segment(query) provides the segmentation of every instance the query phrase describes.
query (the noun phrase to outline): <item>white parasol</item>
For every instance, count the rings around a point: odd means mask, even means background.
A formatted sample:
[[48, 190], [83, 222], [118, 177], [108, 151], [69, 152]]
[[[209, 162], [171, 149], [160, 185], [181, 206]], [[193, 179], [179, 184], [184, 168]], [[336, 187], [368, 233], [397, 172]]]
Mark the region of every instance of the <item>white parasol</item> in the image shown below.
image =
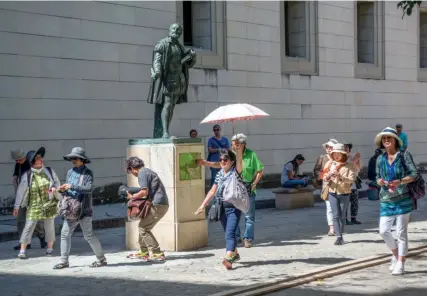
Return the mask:
[[240, 120], [252, 120], [270, 116], [268, 114], [260, 109], [249, 104], [231, 104], [229, 105], [221, 106], [209, 114], [201, 123], [202, 124], [206, 123], [217, 124], [229, 122], [233, 122], [233, 135], [234, 133], [234, 122]]

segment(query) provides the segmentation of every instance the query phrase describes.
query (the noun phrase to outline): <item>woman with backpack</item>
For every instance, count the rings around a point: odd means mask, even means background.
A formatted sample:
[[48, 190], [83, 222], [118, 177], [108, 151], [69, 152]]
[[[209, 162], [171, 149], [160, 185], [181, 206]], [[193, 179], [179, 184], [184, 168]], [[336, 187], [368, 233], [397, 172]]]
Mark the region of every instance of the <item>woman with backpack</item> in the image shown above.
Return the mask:
[[[221, 168], [215, 179], [214, 184], [200, 207], [198, 209], [195, 214], [203, 213], [205, 208], [214, 197], [221, 202], [222, 205], [219, 210], [220, 212], [220, 221], [225, 232], [226, 246], [226, 255], [222, 262], [222, 263], [227, 269], [231, 269], [234, 262], [240, 260], [240, 256], [237, 250], [237, 238], [236, 233], [242, 212], [233, 204], [229, 202], [223, 201], [225, 188], [227, 179], [234, 176], [242, 185], [243, 183], [241, 178], [242, 168], [243, 147], [238, 148], [235, 155], [231, 150], [221, 151], [219, 159]], [[218, 206], [216, 202], [214, 206]]]
[[302, 154], [299, 154], [295, 156], [293, 160], [285, 164], [281, 174], [281, 181], [282, 187], [289, 188], [294, 188], [300, 186], [306, 187], [307, 185], [307, 180], [303, 178], [298, 177], [299, 173], [299, 167], [305, 160], [305, 159]]
[[[418, 175], [416, 167], [409, 152], [399, 151], [403, 144], [397, 133], [393, 128], [387, 127], [375, 137], [375, 143], [378, 148], [385, 149], [385, 153], [379, 156], [376, 164], [377, 184], [381, 187], [379, 195], [380, 197], [380, 214], [379, 231], [386, 244], [392, 253], [391, 265], [389, 269], [392, 271], [392, 275], [404, 275], [404, 264], [408, 250], [408, 226], [410, 218], [410, 214], [414, 209], [415, 204], [410, 195], [408, 184], [414, 182]], [[397, 240], [394, 238], [391, 230], [394, 222], [396, 222], [396, 236]]]
[[51, 256], [53, 252], [53, 246], [55, 239], [55, 234], [54, 219], [57, 214], [57, 207], [58, 201], [57, 190], [60, 185], [59, 179], [54, 171], [49, 167], [45, 167], [43, 163], [43, 158], [45, 154], [45, 148], [42, 147], [36, 151], [29, 151], [26, 156], [32, 168], [21, 179], [20, 183], [17, 190], [13, 214], [16, 217], [20, 208], [27, 207], [26, 222], [20, 240], [20, 250], [18, 258], [22, 259], [26, 258], [26, 246], [31, 243], [33, 233], [38, 221], [44, 221], [45, 236], [47, 243], [46, 255]]

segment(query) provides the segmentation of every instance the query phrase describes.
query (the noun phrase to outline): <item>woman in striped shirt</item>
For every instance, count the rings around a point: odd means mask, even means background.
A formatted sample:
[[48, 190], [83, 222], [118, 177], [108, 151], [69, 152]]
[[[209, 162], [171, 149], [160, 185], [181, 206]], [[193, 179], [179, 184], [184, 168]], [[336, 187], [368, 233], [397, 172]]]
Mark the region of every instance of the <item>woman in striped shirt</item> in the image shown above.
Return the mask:
[[[408, 227], [410, 215], [414, 208], [414, 204], [409, 194], [407, 184], [413, 182], [417, 176], [417, 172], [416, 167], [409, 152], [401, 152], [400, 148], [403, 144], [397, 133], [393, 128], [387, 127], [375, 137], [375, 143], [380, 149], [385, 149], [385, 153], [378, 157], [376, 165], [377, 184], [381, 187], [380, 194], [380, 220], [379, 231], [385, 242], [392, 252], [392, 257], [390, 269], [393, 275], [403, 275], [405, 258], [408, 251]], [[392, 234], [391, 229], [394, 222], [396, 222], [396, 233], [397, 243]]]
[[[221, 150], [219, 158], [221, 169], [216, 176], [214, 184], [211, 189], [207, 194], [205, 199], [195, 214], [201, 214], [209, 203], [214, 197], [220, 200], [224, 199], [223, 195], [227, 179], [233, 174], [238, 178], [241, 178], [242, 168], [243, 147], [236, 148], [236, 154], [229, 150]], [[236, 233], [242, 212], [231, 203], [223, 200], [223, 207], [220, 221], [224, 229], [226, 242], [226, 255], [222, 262], [222, 263], [227, 269], [231, 269], [234, 262], [240, 260], [240, 256], [237, 250], [237, 238]]]

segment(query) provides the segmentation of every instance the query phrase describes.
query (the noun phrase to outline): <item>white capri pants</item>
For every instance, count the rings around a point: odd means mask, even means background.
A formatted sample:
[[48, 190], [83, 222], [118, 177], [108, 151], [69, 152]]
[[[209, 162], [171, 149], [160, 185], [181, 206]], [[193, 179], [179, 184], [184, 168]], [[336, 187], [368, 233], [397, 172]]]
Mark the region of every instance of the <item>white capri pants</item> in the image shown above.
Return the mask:
[[[26, 220], [26, 222], [20, 239], [20, 243], [23, 244], [30, 244], [32, 239], [33, 233], [38, 222], [39, 221], [33, 220]], [[45, 235], [45, 239], [48, 243], [55, 240], [55, 229], [54, 220], [52, 217], [51, 219], [47, 219], [43, 220], [44, 222]]]
[[[398, 249], [398, 256], [406, 256], [408, 251], [408, 226], [410, 218], [410, 213], [406, 214], [393, 216], [380, 217], [379, 230], [380, 234], [384, 240], [386, 244], [390, 250]], [[396, 221], [396, 240], [393, 236], [391, 231], [394, 221]]]
[[333, 216], [332, 209], [330, 203], [330, 201], [328, 200], [325, 201], [326, 205], [326, 210], [327, 222], [329, 226], [332, 226], [333, 224]]

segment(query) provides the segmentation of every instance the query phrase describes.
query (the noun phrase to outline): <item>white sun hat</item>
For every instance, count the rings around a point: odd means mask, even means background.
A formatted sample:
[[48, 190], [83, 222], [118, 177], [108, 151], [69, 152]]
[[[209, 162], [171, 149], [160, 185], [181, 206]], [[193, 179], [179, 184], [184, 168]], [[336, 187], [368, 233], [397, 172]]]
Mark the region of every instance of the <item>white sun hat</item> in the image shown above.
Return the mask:
[[344, 144], [339, 143], [332, 145], [333, 149], [331, 152], [331, 153], [335, 153], [334, 152], [343, 154], [347, 155], [347, 151], [346, 153]]
[[329, 139], [326, 143], [322, 144], [322, 146], [325, 150], [326, 148], [326, 146], [332, 146], [339, 143], [338, 142], [336, 139]]
[[376, 135], [374, 142], [377, 147], [381, 147], [381, 145], [382, 137], [386, 135], [393, 137], [399, 142], [399, 147], [401, 147], [403, 146], [403, 142], [398, 135], [396, 130], [390, 127], [386, 127], [386, 128], [382, 130], [383, 131]]

